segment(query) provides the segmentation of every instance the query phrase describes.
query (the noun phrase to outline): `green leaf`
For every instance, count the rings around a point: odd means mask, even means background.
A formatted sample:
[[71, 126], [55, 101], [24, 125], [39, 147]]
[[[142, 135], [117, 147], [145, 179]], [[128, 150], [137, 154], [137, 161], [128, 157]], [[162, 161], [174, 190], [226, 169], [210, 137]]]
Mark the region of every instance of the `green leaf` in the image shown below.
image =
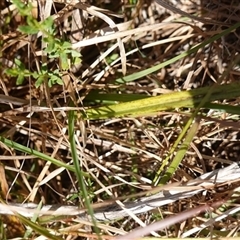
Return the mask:
[[62, 45], [62, 48], [65, 49], [70, 49], [71, 47], [71, 43], [70, 43], [66, 41], [64, 41]]
[[25, 71], [25, 66], [19, 59], [15, 58], [14, 61], [15, 63], [18, 67], [19, 68], [15, 68], [22, 72]]
[[24, 75], [20, 75], [17, 77], [16, 84], [17, 85], [22, 85], [23, 84], [25, 77], [24, 79]]
[[44, 40], [47, 44], [48, 42], [48, 45], [46, 49], [44, 51], [50, 55], [54, 56], [52, 55], [56, 54], [57, 58], [59, 55], [58, 51], [59, 51], [60, 40], [53, 37], [54, 36], [50, 36], [46, 38], [44, 38]]
[[32, 77], [35, 79], [37, 79], [39, 77], [39, 73], [35, 71], [32, 73]]
[[78, 57], [75, 57], [73, 58], [71, 63], [73, 64], [71, 65], [77, 65], [81, 63], [82, 61], [82, 59]]
[[62, 76], [58, 69], [56, 69], [53, 73], [49, 73], [49, 77], [48, 86], [51, 87], [55, 84], [63, 85]]
[[42, 24], [47, 31], [49, 31], [50, 34], [53, 34], [54, 32], [54, 24], [53, 26], [54, 22], [54, 21], [52, 17], [51, 16], [47, 18], [43, 21], [43, 23]]
[[72, 57], [79, 57], [80, 59], [81, 55], [78, 51], [74, 50], [70, 50], [70, 53]]
[[5, 70], [6, 74], [8, 74], [10, 76], [15, 77], [19, 75], [19, 70], [15, 68], [11, 68], [13, 69], [7, 69]]
[[23, 65], [21, 61], [19, 59], [15, 58], [14, 61], [16, 65], [20, 67], [21, 66]]
[[57, 83], [59, 85], [63, 85], [63, 82], [61, 78], [57, 78], [56, 84]]
[[51, 87], [56, 84], [63, 85], [63, 83], [62, 79], [56, 76], [52, 76], [49, 80], [48, 82], [48, 86]]
[[44, 81], [44, 75], [40, 75], [35, 83], [36, 88], [40, 87], [41, 85]]
[[37, 34], [39, 31], [39, 29], [35, 28], [34, 28], [31, 26], [20, 26], [19, 25], [18, 30], [26, 34], [30, 34], [29, 35], [33, 34]]
[[20, 15], [25, 16], [27, 16], [28, 18], [30, 11], [31, 13], [32, 7], [32, 6], [29, 2], [27, 5], [24, 3], [18, 0], [12, 0], [11, 2], [15, 5], [18, 10], [20, 14]]
[[66, 53], [64, 52], [62, 53], [60, 53], [61, 68], [64, 70], [68, 70], [69, 68], [68, 57]]

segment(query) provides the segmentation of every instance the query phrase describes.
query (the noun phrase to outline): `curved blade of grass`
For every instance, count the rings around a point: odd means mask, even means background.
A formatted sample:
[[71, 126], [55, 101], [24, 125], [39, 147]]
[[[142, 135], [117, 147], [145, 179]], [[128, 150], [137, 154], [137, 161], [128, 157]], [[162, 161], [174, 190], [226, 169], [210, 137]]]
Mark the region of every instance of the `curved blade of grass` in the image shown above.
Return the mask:
[[75, 124], [75, 111], [71, 110], [73, 111], [69, 111], [68, 119], [69, 121], [68, 128], [69, 134], [69, 138], [71, 149], [71, 154], [73, 159], [73, 163], [76, 171], [76, 175], [78, 180], [79, 188], [83, 195], [88, 212], [91, 217], [93, 224], [95, 232], [95, 233], [99, 234], [99, 229], [98, 231], [96, 220], [94, 217], [94, 213], [89, 199], [89, 195], [87, 191], [86, 185], [85, 185], [83, 172], [81, 167], [80, 164], [75, 141], [75, 132], [74, 128]]
[[[172, 155], [187, 131], [190, 127], [189, 131], [183, 143], [179, 149], [178, 149], [176, 154], [174, 158], [164, 175], [161, 179], [160, 181], [160, 185], [162, 185], [166, 184], [175, 172], [183, 158], [184, 158], [186, 152], [191, 142], [197, 131], [199, 124], [199, 119], [197, 118], [194, 124], [193, 121], [196, 116], [197, 116], [200, 109], [205, 103], [209, 101], [209, 99], [213, 92], [215, 88], [215, 84], [214, 86], [208, 88], [208, 92], [205, 94], [188, 121], [187, 122], [170, 151], [170, 153], [168, 157], [163, 161], [163, 166], [161, 166], [154, 180], [154, 182], [155, 186], [158, 181], [156, 181], [156, 177], [159, 179], [159, 177], [162, 171], [161, 171], [165, 165], [168, 161], [171, 155]], [[192, 127], [190, 128], [191, 125], [192, 123]]]
[[74, 172], [76, 171], [74, 167], [49, 156], [42, 153], [33, 149], [26, 147], [20, 144], [8, 139], [4, 138], [5, 137], [0, 136], [0, 142], [1, 142], [7, 146], [14, 149], [24, 153], [27, 154], [35, 156], [43, 160], [48, 161], [54, 164], [59, 167], [62, 167], [71, 171]]
[[[153, 181], [154, 186], [161, 185], [165, 185], [175, 172], [183, 158], [194, 136], [192, 132], [196, 133], [197, 130], [193, 121], [196, 116], [199, 109], [199, 107], [191, 116], [180, 133], [178, 137], [171, 148], [168, 155], [163, 161], [160, 167], [156, 173], [155, 177]], [[162, 177], [162, 172], [163, 172], [170, 159], [175, 151], [187, 132], [189, 128], [190, 128], [189, 132], [186, 137], [186, 138], [180, 148], [178, 149], [174, 158], [170, 164], [164, 175]], [[191, 128], [190, 127], [193, 122], [193, 124]]]
[[[115, 105], [111, 105], [95, 108], [91, 108], [86, 110], [86, 116], [83, 112], [83, 117], [87, 119], [103, 119], [116, 117], [131, 116], [139, 116], [150, 115], [157, 112], [162, 111], [178, 108], [185, 107], [196, 108], [203, 98], [209, 91], [209, 87], [204, 87], [196, 89], [187, 91], [169, 93], [158, 96], [148, 98], [124, 103], [120, 103]], [[208, 103], [218, 100], [235, 98], [240, 96], [240, 83], [232, 83], [234, 84], [218, 85], [214, 85], [211, 91], [211, 94], [208, 99], [208, 102], [204, 103], [203, 107]]]
[[[160, 185], [162, 185], [166, 184], [175, 172], [185, 155], [187, 150], [188, 150], [189, 146], [197, 132], [199, 125], [199, 123], [198, 118], [192, 125], [184, 141], [181, 145], [176, 154], [171, 164], [168, 168], [164, 175], [161, 179], [160, 181]], [[155, 185], [156, 185], [157, 181], [156, 184], [154, 181]], [[187, 128], [189, 127], [187, 126], [186, 126]]]
[[[193, 138], [197, 131], [196, 122], [193, 124], [186, 137], [183, 144], [181, 146], [177, 151], [175, 156], [173, 160], [167, 170], [163, 176], [160, 181], [160, 185], [162, 185], [166, 184], [175, 172], [183, 158], [184, 158], [186, 152]], [[163, 169], [168, 162], [171, 156], [174, 152], [177, 147], [192, 123], [195, 117], [197, 116], [200, 109], [202, 107], [208, 102], [210, 97], [214, 91], [215, 85], [211, 86], [213, 87], [209, 87], [209, 89], [205, 96], [204, 95], [202, 99], [198, 106], [196, 107], [194, 112], [186, 124], [173, 146], [170, 150], [170, 153], [163, 162], [163, 163], [155, 177], [154, 182], [155, 186], [157, 184], [158, 180], [161, 175]], [[230, 70], [240, 59], [239, 55], [236, 56], [236, 57], [226, 70], [221, 76], [218, 80], [220, 83], [224, 78], [227, 74], [228, 74]]]
[[46, 228], [41, 226], [37, 223], [35, 223], [21, 215], [17, 213], [14, 214], [19, 218], [22, 223], [28, 226], [34, 230], [36, 232], [42, 235], [43, 236], [47, 237], [48, 239], [57, 240], [63, 240], [63, 238], [56, 236], [50, 233]]
[[[31, 234], [34, 229], [30, 228], [32, 229], [27, 229], [27, 231], [25, 233], [24, 237], [25, 239], [29, 238]], [[36, 212], [32, 218], [31, 217], [31, 222], [36, 223], [36, 222], [38, 219], [38, 215]], [[39, 211], [40, 211], [40, 210], [42, 206], [42, 201], [40, 201], [39, 205], [38, 203], [38, 208], [35, 210]]]
[[[16, 212], [14, 212], [14, 216], [15, 214], [24, 225], [28, 226], [36, 232], [48, 238], [48, 239], [57, 240], [63, 240], [62, 238], [51, 234], [47, 229], [34, 222], [33, 222], [27, 218]], [[0, 202], [4, 204], [6, 203], [0, 198]]]
[[200, 49], [213, 42], [217, 40], [235, 30], [240, 27], [240, 22], [239, 22], [234, 25], [214, 36], [210, 38], [195, 46], [189, 50], [173, 58], [162, 63], [142, 71], [123, 77], [115, 80], [115, 83], [121, 84], [139, 79], [148, 75], [156, 71], [160, 70], [160, 69], [169, 65], [193, 53], [195, 53]]
[[[171, 177], [176, 170], [177, 168], [184, 156], [182, 153], [184, 152], [182, 151], [180, 146], [180, 153], [177, 152], [172, 162], [169, 166], [166, 172], [163, 176], [161, 179], [161, 177], [164, 170], [169, 161], [177, 147], [181, 141], [184, 137], [187, 131], [190, 127], [193, 121], [194, 117], [193, 113], [192, 115], [180, 133], [178, 137], [171, 148], [168, 155], [163, 161], [161, 165], [157, 171], [155, 177], [153, 181], [154, 186], [160, 185], [164, 185]], [[186, 149], [187, 142], [188, 143], [190, 144], [189, 141], [188, 141], [182, 144]], [[159, 182], [160, 180], [160, 184]]]

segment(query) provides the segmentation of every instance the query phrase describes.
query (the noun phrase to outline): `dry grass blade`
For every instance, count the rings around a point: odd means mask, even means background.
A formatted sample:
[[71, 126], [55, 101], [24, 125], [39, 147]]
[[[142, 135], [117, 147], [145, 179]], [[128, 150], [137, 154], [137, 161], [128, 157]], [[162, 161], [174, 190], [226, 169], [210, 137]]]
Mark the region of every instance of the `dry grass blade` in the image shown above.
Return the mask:
[[[158, 4], [167, 9], [171, 11], [176, 12], [176, 13], [187, 17], [191, 19], [193, 19], [197, 21], [203, 22], [204, 23], [221, 25], [222, 26], [226, 24], [222, 22], [217, 22], [211, 19], [207, 19], [198, 17], [194, 15], [188, 14], [190, 13], [185, 12], [171, 4], [172, 3], [169, 3], [165, 0], [155, 0]], [[228, 27], [228, 24], [227, 25]]]
[[[172, 186], [169, 186], [169, 189], [164, 188], [158, 192], [153, 194], [153, 195], [141, 198], [134, 202], [124, 202], [124, 204], [118, 201], [115, 203], [99, 206], [94, 206], [94, 218], [100, 221], [110, 221], [118, 219], [128, 215], [144, 213], [153, 209], [176, 201], [180, 199], [185, 199], [205, 190], [215, 187], [219, 184], [221, 185], [231, 183], [229, 182], [239, 181], [239, 174], [240, 172], [239, 163], [233, 163], [228, 167], [221, 169], [215, 170], [212, 172], [207, 173], [194, 180], [190, 181], [183, 186], [176, 187]], [[59, 215], [66, 216], [77, 215], [78, 217], [87, 219], [89, 218], [86, 214], [85, 210], [81, 210], [74, 206], [45, 206], [40, 210], [36, 210], [36, 204], [24, 204], [12, 205], [0, 204], [0, 214], [14, 214], [15, 211], [21, 214], [26, 217], [30, 217], [34, 214], [43, 215]], [[156, 192], [156, 189], [151, 191]]]
[[183, 221], [196, 215], [206, 211], [210, 211], [214, 208], [218, 207], [224, 203], [224, 201], [219, 201], [219, 202], [211, 204], [211, 205], [206, 204], [206, 205], [198, 207], [194, 209], [187, 210], [178, 215], [167, 218], [159, 222], [156, 222], [150, 225], [149, 225], [145, 228], [139, 228], [134, 230], [130, 233], [126, 234], [126, 235], [114, 238], [116, 240], [122, 240], [129, 239], [134, 240], [139, 238], [148, 234], [152, 231], [159, 231], [178, 223]]

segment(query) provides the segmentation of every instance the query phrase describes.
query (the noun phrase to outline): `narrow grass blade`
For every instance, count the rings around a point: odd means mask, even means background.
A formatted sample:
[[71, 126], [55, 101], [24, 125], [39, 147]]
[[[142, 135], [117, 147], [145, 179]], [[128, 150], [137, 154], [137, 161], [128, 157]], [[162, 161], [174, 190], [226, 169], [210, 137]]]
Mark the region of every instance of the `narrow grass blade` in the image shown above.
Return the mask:
[[171, 164], [163, 176], [160, 181], [160, 185], [163, 185], [167, 183], [173, 174], [174, 174], [178, 167], [185, 155], [187, 150], [188, 150], [189, 146], [197, 132], [199, 125], [199, 123], [198, 118], [192, 125], [184, 141], [181, 145], [176, 154]]
[[139, 79], [159, 70], [162, 68], [167, 66], [191, 54], [195, 53], [200, 49], [213, 42], [219, 39], [228, 34], [236, 29], [240, 27], [240, 22], [239, 22], [225, 30], [218, 34], [206, 40], [187, 51], [181, 54], [180, 54], [173, 58], [162, 63], [142, 71], [132, 74], [131, 75], [116, 79], [115, 83], [121, 84], [133, 81]]
[[76, 171], [74, 167], [65, 163], [62, 162], [56, 159], [44, 154], [40, 152], [30, 148], [24, 146], [11, 140], [5, 138], [1, 136], [0, 137], [0, 142], [1, 142], [7, 146], [16, 150], [23, 152], [23, 153], [35, 156], [43, 160], [48, 161], [54, 164], [59, 167], [63, 167], [66, 169], [70, 170], [70, 171], [74, 172]]
[[75, 123], [75, 111], [70, 111], [68, 117], [69, 122], [68, 126], [69, 134], [69, 139], [71, 148], [71, 152], [73, 160], [73, 163], [76, 171], [76, 175], [78, 180], [79, 188], [83, 195], [85, 201], [86, 207], [90, 216], [91, 216], [94, 227], [95, 232], [98, 234], [99, 232], [96, 221], [94, 217], [94, 213], [92, 208], [91, 203], [89, 199], [89, 195], [84, 181], [84, 177], [81, 166], [80, 165], [79, 158], [77, 152], [75, 140], [75, 129], [74, 131]]

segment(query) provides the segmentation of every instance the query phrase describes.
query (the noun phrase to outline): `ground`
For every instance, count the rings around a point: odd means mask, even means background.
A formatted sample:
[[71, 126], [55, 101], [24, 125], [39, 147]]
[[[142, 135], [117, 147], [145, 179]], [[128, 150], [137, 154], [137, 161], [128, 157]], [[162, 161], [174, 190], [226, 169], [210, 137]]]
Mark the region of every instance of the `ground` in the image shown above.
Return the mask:
[[[94, 211], [94, 204], [113, 202], [119, 197], [123, 201], [136, 201], [140, 196], [136, 194], [148, 195], [158, 186], [185, 184], [207, 172], [222, 168], [239, 161], [239, 112], [239, 5], [238, 1], [211, 1], [166, 0], [170, 8], [166, 9], [154, 1], [90, 1], [86, 2], [34, 1], [28, 4], [16, 0], [0, 2], [0, 85], [0, 166], [1, 202], [9, 204], [31, 202], [44, 204], [74, 205]], [[237, 184], [228, 181], [207, 190], [204, 194], [198, 194], [133, 217], [127, 217], [109, 222], [96, 222], [99, 231], [74, 217], [47, 219], [37, 218], [32, 220], [2, 215], [1, 240], [25, 236], [25, 239], [95, 239], [99, 233], [105, 239], [111, 239], [115, 236], [125, 234], [140, 226], [149, 225], [173, 215], [179, 216], [186, 210], [224, 200], [225, 204], [194, 216], [151, 234], [156, 238], [191, 237], [238, 237], [238, 214], [229, 210], [238, 203]], [[231, 211], [224, 219], [212, 221], [211, 225], [189, 235], [188, 232], [226, 211]], [[199, 21], [171, 11], [171, 3], [176, 8], [203, 19]]]

